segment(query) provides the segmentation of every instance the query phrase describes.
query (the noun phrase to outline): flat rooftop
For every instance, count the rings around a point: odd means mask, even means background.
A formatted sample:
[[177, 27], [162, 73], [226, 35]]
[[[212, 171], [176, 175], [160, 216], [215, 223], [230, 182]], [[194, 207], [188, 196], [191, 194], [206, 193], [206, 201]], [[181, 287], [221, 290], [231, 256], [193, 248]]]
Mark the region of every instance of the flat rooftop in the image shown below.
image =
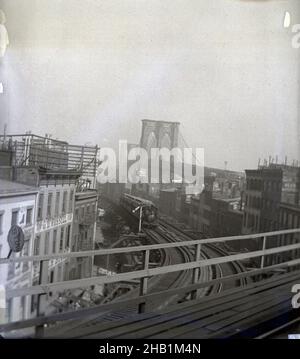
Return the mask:
[[38, 188], [19, 183], [2, 179], [0, 179], [0, 197], [14, 196], [15, 195], [38, 193]]

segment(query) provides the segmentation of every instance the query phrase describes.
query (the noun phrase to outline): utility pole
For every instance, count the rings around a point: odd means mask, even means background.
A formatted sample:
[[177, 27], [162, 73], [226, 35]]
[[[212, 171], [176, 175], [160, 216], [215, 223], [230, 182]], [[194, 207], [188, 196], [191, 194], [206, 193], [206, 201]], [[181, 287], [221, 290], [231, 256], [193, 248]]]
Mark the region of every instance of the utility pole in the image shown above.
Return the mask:
[[140, 233], [142, 228], [142, 212], [143, 208], [144, 207], [140, 206], [139, 217], [139, 229], [138, 233]]
[[142, 217], [143, 205], [136, 207], [132, 212], [134, 213], [139, 210], [139, 228], [138, 233], [141, 233], [142, 227]]

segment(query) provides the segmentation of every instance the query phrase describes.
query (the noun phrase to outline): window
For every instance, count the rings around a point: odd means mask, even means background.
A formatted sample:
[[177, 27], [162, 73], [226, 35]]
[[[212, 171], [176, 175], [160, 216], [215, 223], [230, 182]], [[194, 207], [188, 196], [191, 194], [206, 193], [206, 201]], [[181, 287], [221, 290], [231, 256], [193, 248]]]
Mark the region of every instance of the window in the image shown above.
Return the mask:
[[18, 216], [19, 210], [13, 210], [12, 213], [11, 226], [16, 225], [17, 225], [18, 221]]
[[4, 211], [0, 212], [0, 236], [3, 232], [3, 225]]
[[26, 214], [26, 225], [28, 226], [32, 225], [32, 218], [33, 208], [28, 208]]
[[51, 218], [52, 214], [52, 207], [53, 193], [48, 193], [47, 209], [47, 218]]
[[63, 198], [62, 209], [62, 213], [66, 213], [67, 211], [67, 207], [66, 209], [67, 205], [67, 191], [64, 191], [63, 194]]
[[35, 255], [39, 255], [40, 247], [40, 236], [36, 236], [34, 244], [34, 253]]
[[[15, 263], [11, 263], [8, 265], [8, 269], [7, 278], [9, 280], [13, 278], [15, 274]], [[16, 257], [15, 256], [15, 253], [13, 253], [11, 257], [12, 258]]]
[[63, 249], [64, 234], [64, 227], [61, 228], [60, 243], [59, 250], [62, 251]]
[[74, 235], [73, 237], [72, 250], [73, 252], [76, 251], [76, 247], [78, 239], [78, 235]]
[[67, 236], [66, 243], [66, 247], [69, 248], [70, 244], [70, 231], [71, 227], [72, 226], [68, 225], [67, 230]]
[[57, 281], [61, 281], [62, 277], [61, 279], [62, 275], [62, 268], [60, 264], [58, 267], [57, 277]]
[[[26, 240], [24, 244], [24, 246], [22, 252], [22, 256], [27, 257], [29, 254], [29, 246], [30, 240]], [[25, 272], [29, 269], [29, 263], [27, 262], [23, 262], [23, 264], [22, 271]]]
[[60, 192], [57, 192], [56, 194], [55, 209], [55, 215], [58, 216], [59, 214], [60, 198]]
[[38, 205], [38, 209], [37, 218], [38, 220], [42, 220], [43, 212], [42, 214], [43, 210], [43, 207], [44, 195], [45, 194], [41, 193], [39, 195]]
[[52, 248], [52, 252], [55, 253], [56, 253], [56, 248], [57, 234], [57, 230], [54, 230], [53, 233], [53, 237]]
[[38, 301], [38, 295], [33, 295], [31, 298], [31, 313], [32, 313], [36, 310]]
[[69, 204], [69, 213], [73, 212], [73, 202], [74, 190], [72, 190], [70, 191]]
[[45, 243], [44, 248], [44, 254], [47, 255], [49, 254], [49, 232], [46, 232], [45, 236], [45, 240], [44, 245]]
[[13, 305], [12, 307], [13, 299], [14, 298], [11, 298], [7, 300], [6, 317], [7, 315], [8, 322], [12, 321], [12, 313]]
[[21, 305], [22, 315], [22, 319], [25, 319], [26, 317], [26, 298], [27, 297], [23, 296], [21, 298]]

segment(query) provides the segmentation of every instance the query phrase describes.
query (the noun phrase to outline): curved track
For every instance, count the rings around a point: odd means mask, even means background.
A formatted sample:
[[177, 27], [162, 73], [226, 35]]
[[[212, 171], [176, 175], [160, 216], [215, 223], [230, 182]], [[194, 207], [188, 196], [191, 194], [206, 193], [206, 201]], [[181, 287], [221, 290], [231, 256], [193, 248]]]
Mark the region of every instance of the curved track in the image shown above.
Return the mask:
[[[100, 322], [105, 322], [119, 319], [123, 319], [135, 313], [136, 313], [136, 306], [132, 307], [129, 307], [116, 312], [103, 312], [96, 316], [89, 317], [79, 321], [77, 320], [61, 326], [52, 331], [52, 329], [49, 330], [49, 335], [55, 336], [68, 334], [77, 328], [92, 327]], [[148, 293], [152, 293], [183, 286], [191, 282], [192, 276], [192, 270], [183, 271], [164, 274], [149, 278], [148, 283]], [[187, 262], [193, 260], [193, 253], [187, 248], [181, 247], [183, 248], [171, 248], [164, 251], [164, 257], [161, 265], [164, 266]], [[147, 229], [144, 231], [153, 243], [166, 243], [173, 242], [177, 240], [171, 233], [166, 233], [160, 226], [155, 229]], [[177, 295], [169, 297], [165, 297], [163, 302], [159, 299], [147, 302], [147, 311], [158, 310], [168, 305], [175, 300], [180, 299]], [[139, 294], [139, 288], [135, 288], [126, 293], [112, 300], [116, 302], [132, 298], [136, 298]], [[209, 277], [205, 277], [206, 281], [210, 279]], [[204, 290], [202, 295], [205, 295]]]
[[[83, 320], [74, 322], [53, 331], [51, 335], [70, 335], [74, 329], [90, 328], [93, 332], [93, 326], [96, 326], [103, 322], [123, 319], [131, 315], [136, 313], [136, 307], [129, 307], [119, 311], [109, 312], [103, 312], [96, 316], [86, 318]], [[152, 293], [174, 288], [182, 287], [192, 283], [192, 270], [181, 271], [169, 273], [149, 278], [148, 283], [148, 293]], [[177, 226], [162, 219], [158, 227], [154, 229], [146, 229], [144, 231], [151, 241], [157, 243], [168, 243], [196, 239], [194, 235], [188, 234]], [[242, 266], [238, 263], [229, 263], [208, 267], [204, 267], [200, 272], [199, 281], [204, 282], [243, 271]], [[174, 264], [190, 262], [194, 260], [195, 256], [195, 246], [183, 247], [165, 249], [162, 266], [166, 266]], [[163, 301], [157, 299], [147, 303], [147, 311], [155, 310], [159, 310], [176, 301], [185, 300], [184, 295], [172, 295], [169, 297], [165, 297]], [[238, 285], [244, 285], [243, 280], [207, 287], [203, 288], [198, 291], [199, 296], [211, 295], [232, 287]], [[228, 255], [225, 251], [215, 245], [209, 244], [204, 246], [201, 251], [201, 257], [203, 259]], [[118, 302], [123, 300], [137, 297], [139, 294], [139, 288], [135, 288], [127, 293], [116, 298], [113, 300]]]
[[[227, 276], [243, 272], [245, 270], [241, 263], [237, 262], [233, 262], [229, 263], [219, 264], [212, 267], [211, 266], [212, 276], [213, 279]], [[172, 231], [177, 234], [179, 239], [183, 241], [193, 240], [200, 239], [196, 236], [189, 231], [188, 232], [177, 225], [168, 221], [164, 218], [160, 218], [160, 222], [167, 230]], [[202, 255], [206, 258], [211, 258], [229, 255], [226, 251], [214, 244], [205, 244], [201, 250]], [[210, 288], [206, 294], [212, 294], [237, 286], [242, 286], [246, 284], [247, 280], [243, 278], [237, 281], [233, 281], [219, 284]], [[203, 239], [208, 237], [202, 235]]]

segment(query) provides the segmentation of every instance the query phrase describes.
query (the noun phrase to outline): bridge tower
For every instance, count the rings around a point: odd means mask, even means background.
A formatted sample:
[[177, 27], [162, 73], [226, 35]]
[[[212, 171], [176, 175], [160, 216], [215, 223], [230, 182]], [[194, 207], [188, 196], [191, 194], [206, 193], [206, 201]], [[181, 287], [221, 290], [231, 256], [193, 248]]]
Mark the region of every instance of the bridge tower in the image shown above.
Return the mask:
[[178, 122], [157, 121], [153, 120], [144, 119], [142, 122], [142, 131], [141, 135], [140, 146], [148, 151], [152, 148], [160, 148], [165, 147], [170, 149], [178, 146], [179, 128], [180, 123]]
[[[171, 149], [178, 146], [179, 140], [179, 127], [180, 123], [178, 122], [159, 121], [144, 119], [142, 122], [142, 130], [140, 142], [140, 147], [145, 148], [149, 155], [152, 148], [166, 148]], [[159, 192], [163, 185], [161, 184], [153, 184], [150, 183], [146, 184], [140, 184], [135, 187], [137, 194], [143, 197], [147, 197], [155, 202], [159, 197]]]

